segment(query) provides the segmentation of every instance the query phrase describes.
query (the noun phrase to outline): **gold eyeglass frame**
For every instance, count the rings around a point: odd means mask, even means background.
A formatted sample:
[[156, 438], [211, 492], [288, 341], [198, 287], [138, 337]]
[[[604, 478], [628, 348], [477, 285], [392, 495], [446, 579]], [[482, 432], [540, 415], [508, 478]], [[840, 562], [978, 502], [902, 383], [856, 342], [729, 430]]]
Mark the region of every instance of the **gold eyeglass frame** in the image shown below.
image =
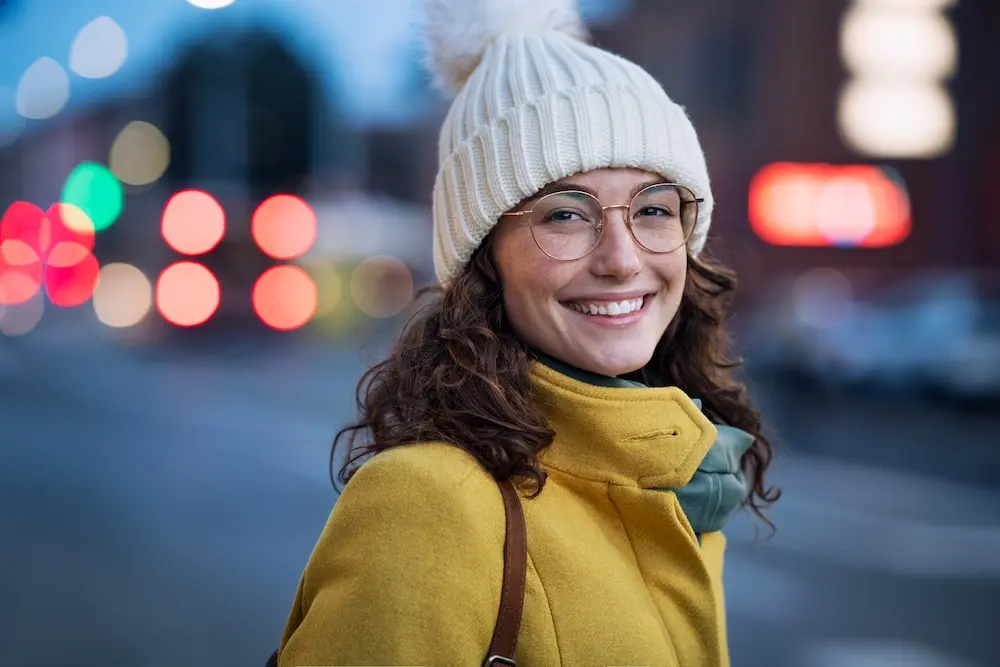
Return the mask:
[[[694, 197], [694, 192], [687, 186], [674, 182], [651, 183], [634, 194], [628, 204], [604, 205], [599, 198], [588, 192], [574, 189], [559, 190], [547, 193], [537, 198], [536, 204], [549, 196], [564, 194], [574, 194], [586, 196], [597, 201], [601, 208], [602, 213], [597, 232], [597, 237], [593, 246], [585, 254], [569, 259], [555, 257], [542, 248], [535, 236], [529, 218], [529, 230], [536, 246], [545, 255], [557, 261], [575, 261], [591, 254], [600, 244], [607, 218], [606, 211], [610, 209], [626, 209], [625, 223], [631, 237], [636, 244], [645, 251], [655, 254], [669, 254], [685, 246], [690, 238], [697, 224], [698, 209], [695, 213], [695, 222], [685, 236], [681, 244], [675, 248], [665, 251], [652, 250], [639, 241], [635, 234], [631, 220], [627, 213], [636, 199], [649, 189], [670, 186], [683, 189], [693, 195], [690, 200], [682, 200], [680, 204], [682, 208], [693, 203], [696, 207], [705, 201], [704, 198]], [[530, 216], [534, 208], [521, 211], [510, 211], [502, 213], [500, 217], [509, 216]]]

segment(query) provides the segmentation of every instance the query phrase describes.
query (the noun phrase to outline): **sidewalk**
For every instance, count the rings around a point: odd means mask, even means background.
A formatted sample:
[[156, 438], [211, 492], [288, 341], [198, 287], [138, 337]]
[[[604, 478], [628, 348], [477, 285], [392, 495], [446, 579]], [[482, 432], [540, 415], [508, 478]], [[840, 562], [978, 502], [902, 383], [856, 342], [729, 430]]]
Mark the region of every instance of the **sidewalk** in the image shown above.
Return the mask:
[[920, 577], [951, 577], [1000, 580], [1000, 493], [920, 475], [821, 457], [801, 455], [776, 463], [771, 480], [783, 489], [783, 497], [768, 514], [778, 529], [772, 540], [755, 539], [747, 520], [734, 519], [727, 531], [733, 548], [778, 550], [800, 554], [844, 566], [897, 576]]
[[1000, 410], [991, 410], [947, 402], [888, 396], [815, 393], [758, 377], [751, 393], [775, 442], [779, 458], [806, 454], [869, 465], [876, 468], [910, 473], [925, 477], [975, 485], [987, 490], [1000, 492]]

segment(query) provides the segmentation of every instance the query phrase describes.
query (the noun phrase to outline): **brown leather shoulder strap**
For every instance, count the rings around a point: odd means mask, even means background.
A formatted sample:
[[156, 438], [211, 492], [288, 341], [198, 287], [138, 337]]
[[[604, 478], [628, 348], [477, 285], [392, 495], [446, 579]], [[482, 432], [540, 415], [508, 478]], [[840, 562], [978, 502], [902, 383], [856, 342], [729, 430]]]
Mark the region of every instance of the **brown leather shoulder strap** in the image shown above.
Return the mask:
[[484, 662], [484, 667], [493, 667], [499, 665], [515, 666], [514, 657], [522, 615], [526, 579], [527, 561], [527, 541], [526, 526], [520, 499], [515, 487], [509, 479], [499, 484], [505, 507], [506, 521], [506, 530], [504, 554], [504, 569], [499, 611], [493, 636], [487, 656]]

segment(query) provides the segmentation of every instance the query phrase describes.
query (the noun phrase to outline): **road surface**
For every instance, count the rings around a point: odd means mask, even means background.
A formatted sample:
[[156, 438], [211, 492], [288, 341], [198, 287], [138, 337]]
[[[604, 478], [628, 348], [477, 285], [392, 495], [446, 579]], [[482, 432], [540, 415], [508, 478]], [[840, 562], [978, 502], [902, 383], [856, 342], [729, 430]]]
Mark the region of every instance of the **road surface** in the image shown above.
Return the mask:
[[[125, 350], [97, 337], [42, 333], [0, 341], [0, 599], [2, 664], [11, 667], [243, 667], [261, 664], [279, 637], [301, 568], [334, 501], [326, 467], [332, 432], [352, 413], [354, 385], [364, 365], [357, 346], [337, 348], [304, 343], [289, 348], [239, 342], [196, 350]], [[1000, 459], [983, 444], [1000, 432], [1000, 417], [980, 414], [973, 420], [949, 407], [922, 407], [916, 420], [897, 419], [887, 431], [885, 410], [863, 401], [841, 401], [833, 416], [813, 414], [823, 406], [771, 386], [767, 413], [791, 439], [772, 477], [786, 493], [771, 515], [779, 527], [773, 539], [755, 538], [748, 520], [739, 516], [730, 526], [726, 577], [733, 667], [999, 667], [1000, 655], [1000, 494], [979, 471]], [[895, 464], [892, 455], [853, 454], [907, 446], [951, 450], [948, 475], [924, 468], [941, 453], [907, 456], [918, 465]]]

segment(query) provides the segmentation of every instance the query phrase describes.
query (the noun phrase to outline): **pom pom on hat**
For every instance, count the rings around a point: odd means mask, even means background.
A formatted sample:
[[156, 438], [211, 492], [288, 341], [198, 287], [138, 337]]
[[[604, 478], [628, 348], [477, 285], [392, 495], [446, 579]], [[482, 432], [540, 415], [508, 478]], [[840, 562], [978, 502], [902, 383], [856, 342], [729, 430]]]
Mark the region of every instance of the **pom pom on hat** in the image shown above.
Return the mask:
[[426, 41], [426, 65], [434, 77], [435, 84], [444, 91], [453, 94], [457, 93], [478, 65], [487, 47], [498, 38], [507, 34], [537, 34], [551, 31], [563, 33], [582, 40], [587, 39], [587, 31], [577, 8], [576, 0], [423, 0], [424, 25], [423, 30]]

